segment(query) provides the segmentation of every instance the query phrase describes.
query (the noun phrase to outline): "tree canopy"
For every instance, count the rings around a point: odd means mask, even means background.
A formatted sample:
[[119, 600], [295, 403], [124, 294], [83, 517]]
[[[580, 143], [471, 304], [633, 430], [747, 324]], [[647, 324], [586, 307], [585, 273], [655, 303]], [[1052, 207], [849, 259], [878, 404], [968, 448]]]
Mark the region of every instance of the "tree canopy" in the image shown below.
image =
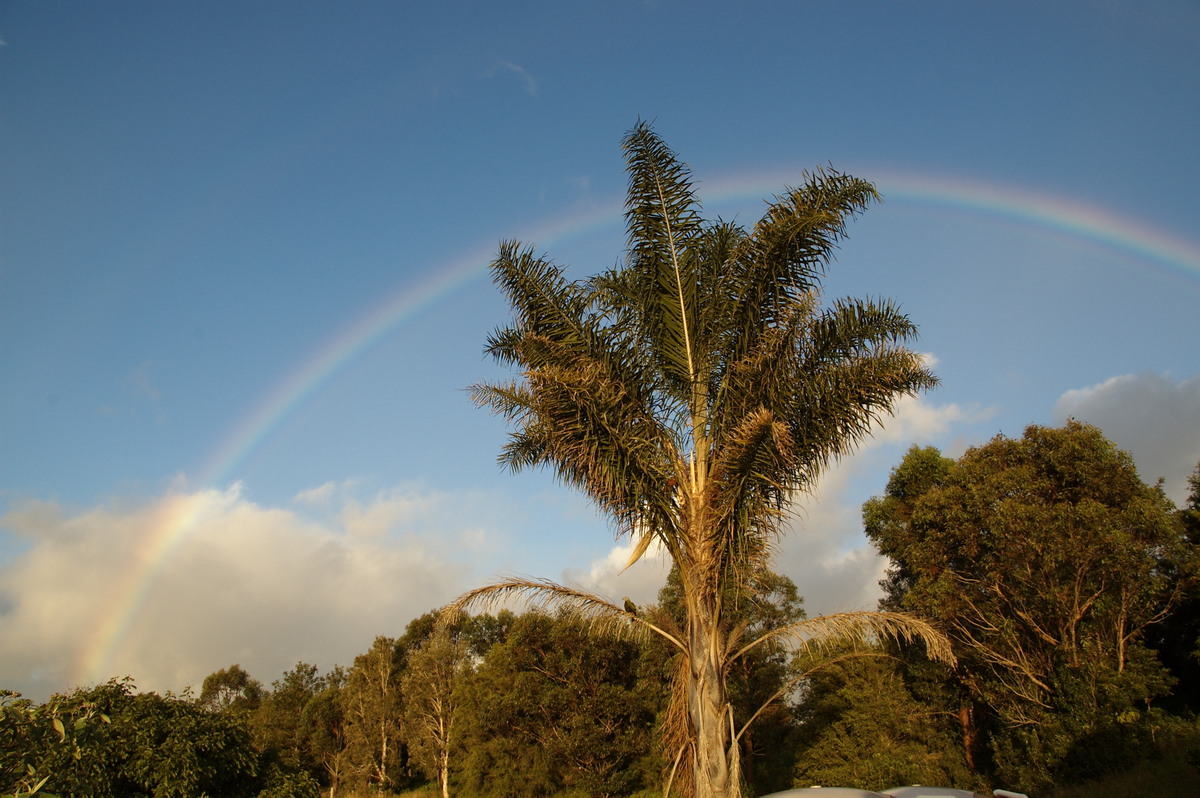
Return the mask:
[[1152, 699], [1169, 691], [1169, 676], [1144, 643], [1145, 630], [1166, 618], [1178, 598], [1180, 582], [1170, 578], [1194, 558], [1173, 507], [1160, 490], [1141, 481], [1128, 454], [1119, 450], [1094, 427], [1071, 420], [1063, 428], [1029, 427], [1021, 439], [997, 438], [951, 462], [932, 449], [912, 449], [892, 475], [887, 494], [864, 505], [865, 533], [892, 562], [886, 602], [938, 621], [949, 631], [959, 663], [953, 675], [978, 711], [962, 731], [971, 739], [983, 724], [990, 757], [1006, 782], [1036, 791], [1076, 770], [1098, 769], [1120, 763], [1119, 749], [1132, 752], [1130, 735]]

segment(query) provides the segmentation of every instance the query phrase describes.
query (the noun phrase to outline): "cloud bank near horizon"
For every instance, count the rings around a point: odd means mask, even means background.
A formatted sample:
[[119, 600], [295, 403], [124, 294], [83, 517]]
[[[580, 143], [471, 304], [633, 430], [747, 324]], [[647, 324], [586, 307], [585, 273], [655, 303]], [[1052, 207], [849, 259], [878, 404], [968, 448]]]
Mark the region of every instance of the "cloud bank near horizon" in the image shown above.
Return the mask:
[[[316, 519], [296, 509], [264, 507], [247, 500], [236, 487], [157, 498], [141, 506], [121, 508], [100, 507], [69, 515], [52, 502], [28, 502], [0, 520], [0, 526], [24, 539], [29, 548], [0, 569], [0, 635], [7, 651], [0, 668], [0, 685], [38, 699], [80, 683], [130, 674], [141, 689], [161, 691], [197, 686], [211, 672], [237, 662], [266, 684], [302, 659], [325, 668], [351, 662], [378, 635], [398, 636], [410, 619], [446, 603], [479, 579], [474, 563], [495, 557], [504, 535], [479, 522], [490, 503], [477, 496], [452, 496], [397, 488], [365, 499], [329, 497], [328, 513]], [[182, 500], [196, 511], [194, 526], [157, 565], [125, 633], [116, 641], [96, 641], [96, 630], [108, 625], [129, 580], [147, 579], [142, 556], [169, 506]], [[115, 642], [101, 674], [88, 675], [79, 669], [102, 646]]]
[[[85, 678], [79, 666], [95, 654], [95, 630], [103, 626], [132, 580], [144, 579], [146, 547], [172, 502], [188, 501], [198, 520], [158, 564], [126, 629], [91, 680], [130, 674], [141, 689], [163, 691], [199, 685], [205, 675], [236, 662], [267, 684], [302, 659], [323, 669], [352, 662], [379, 635], [400, 635], [408, 621], [513, 568], [512, 533], [532, 509], [514, 494], [447, 492], [409, 485], [365, 494], [361, 485], [331, 482], [299, 492], [287, 506], [273, 507], [253, 503], [237, 485], [225, 490], [177, 490], [148, 500], [69, 511], [51, 501], [29, 501], [12, 507], [0, 521], [0, 533], [19, 540], [24, 550], [0, 566], [0, 637], [6, 644], [0, 664], [0, 687], [18, 690], [38, 701]], [[810, 496], [803, 497], [779, 544], [774, 567], [796, 581], [810, 615], [874, 607], [886, 564], [861, 534], [861, 502], [882, 491], [887, 475], [911, 444], [938, 444], [947, 456], [960, 456], [981, 422], [991, 419], [991, 408], [937, 405], [924, 398], [902, 401], [895, 415], [856, 453], [827, 470]], [[1147, 482], [1164, 475], [1170, 497], [1181, 504], [1188, 476], [1200, 458], [1200, 375], [1185, 379], [1146, 374], [1122, 376], [1064, 394], [1053, 407], [1056, 420], [1072, 416], [1099, 426], [1117, 445], [1130, 451]], [[652, 555], [628, 570], [629, 543], [621, 541], [558, 573], [534, 573], [644, 604], [654, 602], [669, 565]]]

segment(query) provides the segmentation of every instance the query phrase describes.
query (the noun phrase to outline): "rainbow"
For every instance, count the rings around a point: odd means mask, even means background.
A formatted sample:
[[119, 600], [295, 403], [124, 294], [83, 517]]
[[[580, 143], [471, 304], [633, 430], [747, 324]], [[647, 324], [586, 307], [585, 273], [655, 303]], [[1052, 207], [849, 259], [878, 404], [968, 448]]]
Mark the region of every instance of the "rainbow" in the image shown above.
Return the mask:
[[[1041, 229], [1128, 254], [1138, 261], [1193, 280], [1200, 279], [1200, 246], [1129, 216], [1070, 198], [963, 178], [864, 169], [853, 173], [871, 175], [888, 201], [948, 208], [1006, 220], [1035, 229]], [[274, 389], [221, 441], [200, 471], [199, 485], [220, 485], [302, 404], [356, 357], [421, 310], [434, 305], [483, 273], [495, 253], [495, 241], [472, 246], [430, 269], [420, 280], [406, 285], [330, 338]], [[167, 559], [210, 504], [203, 495], [185, 494], [164, 498], [129, 576], [103, 611], [74, 668], [74, 684], [94, 683], [108, 677], [107, 667]], [[620, 226], [622, 200], [612, 200], [574, 214], [556, 218], [526, 230], [520, 239], [535, 243], [545, 252], [555, 244], [610, 225]], [[712, 205], [767, 199], [782, 190], [781, 174], [799, 175], [801, 171], [776, 169], [769, 173], [741, 174], [699, 185], [699, 193]], [[226, 498], [237, 497], [238, 483], [226, 489]]]
[[[1140, 263], [1192, 281], [1200, 277], [1200, 245], [1129, 216], [1123, 216], [1109, 209], [1064, 196], [973, 179], [882, 169], [863, 168], [850, 173], [870, 178], [883, 195], [886, 204], [913, 204], [974, 214], [993, 219], [1005, 220], [1030, 229], [1038, 229], [1130, 256]], [[768, 198], [781, 191], [780, 174], [799, 174], [800, 169], [731, 177], [713, 183], [711, 195], [722, 202]]]

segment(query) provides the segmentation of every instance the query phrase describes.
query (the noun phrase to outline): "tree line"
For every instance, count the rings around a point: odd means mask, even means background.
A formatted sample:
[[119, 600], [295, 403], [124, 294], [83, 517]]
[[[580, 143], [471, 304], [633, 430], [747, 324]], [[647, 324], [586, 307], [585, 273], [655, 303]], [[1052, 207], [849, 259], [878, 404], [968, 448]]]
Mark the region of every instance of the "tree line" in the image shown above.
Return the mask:
[[[1200, 765], [1197, 582], [1200, 559], [1200, 467], [1182, 509], [1139, 479], [1130, 459], [1094, 428], [1073, 421], [1061, 428], [1030, 427], [1021, 439], [998, 438], [951, 461], [932, 448], [913, 448], [893, 471], [883, 494], [863, 505], [864, 531], [892, 563], [881, 603], [935, 620], [954, 642], [955, 665], [928, 659], [920, 642], [877, 641], [817, 653], [783, 645], [762, 647], [727, 674], [738, 737], [743, 792], [751, 795], [818, 783], [877, 788], [912, 783], [1013, 787], [1034, 793], [1105, 777], [1178, 745]], [[319, 668], [301, 661], [266, 687], [236, 664], [207, 676], [197, 694], [139, 693], [128, 678], [57, 695], [39, 706], [8, 693], [0, 705], [0, 791], [7, 795], [301, 796], [397, 793], [429, 783], [444, 796], [660, 795], [671, 768], [672, 685], [682, 658], [660, 639], [613, 634], [577, 612], [505, 611], [442, 620], [434, 610], [412, 621], [400, 637], [380, 637], [348, 667]], [[804, 620], [803, 601], [788, 577], [767, 571], [727, 600], [738, 625], [769, 630]], [[661, 625], [683, 618], [682, 582], [674, 569], [653, 605], [629, 609]]]
[[[348, 667], [337, 666], [325, 673], [302, 661], [266, 687], [237, 664], [206, 676], [198, 693], [139, 693], [129, 677], [56, 695], [40, 706], [7, 692], [0, 701], [0, 794], [111, 796], [336, 796], [359, 793], [390, 794], [431, 782], [445, 796], [529, 796], [564, 794], [622, 796], [658, 789], [663, 769], [658, 737], [671, 676], [658, 644], [596, 634], [589, 622], [569, 612], [505, 612], [468, 616], [440, 626], [435, 611], [414, 619], [399, 638], [381, 636]], [[755, 724], [755, 743], [746, 742], [756, 782], [774, 786], [791, 782], [774, 745], [787, 735], [787, 711], [763, 717]], [[791, 580], [772, 574], [742, 611], [750, 623], [803, 614]], [[746, 706], [788, 678], [787, 659], [763, 653], [736, 681]], [[651, 616], [678, 610], [677, 579], [663, 589], [664, 605], [637, 609]]]

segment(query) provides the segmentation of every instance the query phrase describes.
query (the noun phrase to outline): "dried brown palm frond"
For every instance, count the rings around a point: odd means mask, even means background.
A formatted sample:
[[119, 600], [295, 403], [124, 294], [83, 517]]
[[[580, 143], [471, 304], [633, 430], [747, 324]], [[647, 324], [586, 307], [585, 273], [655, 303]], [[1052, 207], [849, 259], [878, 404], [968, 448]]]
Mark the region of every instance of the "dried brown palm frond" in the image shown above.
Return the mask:
[[695, 786], [690, 778], [678, 778], [680, 774], [690, 774], [692, 767], [694, 741], [691, 731], [687, 701], [687, 691], [689, 662], [685, 656], [677, 655], [675, 659], [675, 668], [671, 681], [668, 702], [661, 721], [662, 742], [665, 756], [671, 764], [666, 774], [663, 794], [664, 798], [670, 798], [673, 789], [680, 798], [694, 798]]
[[508, 577], [498, 582], [471, 590], [448, 605], [442, 617], [451, 618], [475, 608], [492, 609], [510, 599], [516, 599], [536, 610], [564, 610], [580, 618], [593, 632], [643, 639], [652, 633], [660, 636], [682, 652], [686, 648], [677, 635], [635, 611], [630, 611], [600, 595], [547, 580], [516, 577]]
[[[922, 642], [930, 658], [953, 666], [955, 659], [949, 639], [929, 621], [907, 613], [860, 611], [819, 616], [770, 630], [731, 654], [727, 661], [732, 663], [759, 646], [774, 643], [789, 643], [799, 653], [817, 655], [837, 651], [852, 643], [871, 645], [883, 639], [893, 639], [903, 642]], [[731, 640], [731, 645], [736, 645], [737, 641]]]
[[951, 665], [955, 662], [949, 639], [927, 620], [906, 613], [862, 611], [819, 616], [770, 630], [735, 651], [734, 647], [740, 643], [744, 626], [729, 636], [728, 644], [731, 652], [726, 660], [730, 665], [759, 646], [786, 646], [805, 660], [814, 664], [786, 682], [754, 711], [736, 732], [734, 740], [740, 739], [748, 727], [772, 704], [790, 694], [795, 687], [818, 670], [852, 658], [888, 656], [878, 645], [883, 639], [892, 639], [906, 643], [921, 642], [930, 658]]

